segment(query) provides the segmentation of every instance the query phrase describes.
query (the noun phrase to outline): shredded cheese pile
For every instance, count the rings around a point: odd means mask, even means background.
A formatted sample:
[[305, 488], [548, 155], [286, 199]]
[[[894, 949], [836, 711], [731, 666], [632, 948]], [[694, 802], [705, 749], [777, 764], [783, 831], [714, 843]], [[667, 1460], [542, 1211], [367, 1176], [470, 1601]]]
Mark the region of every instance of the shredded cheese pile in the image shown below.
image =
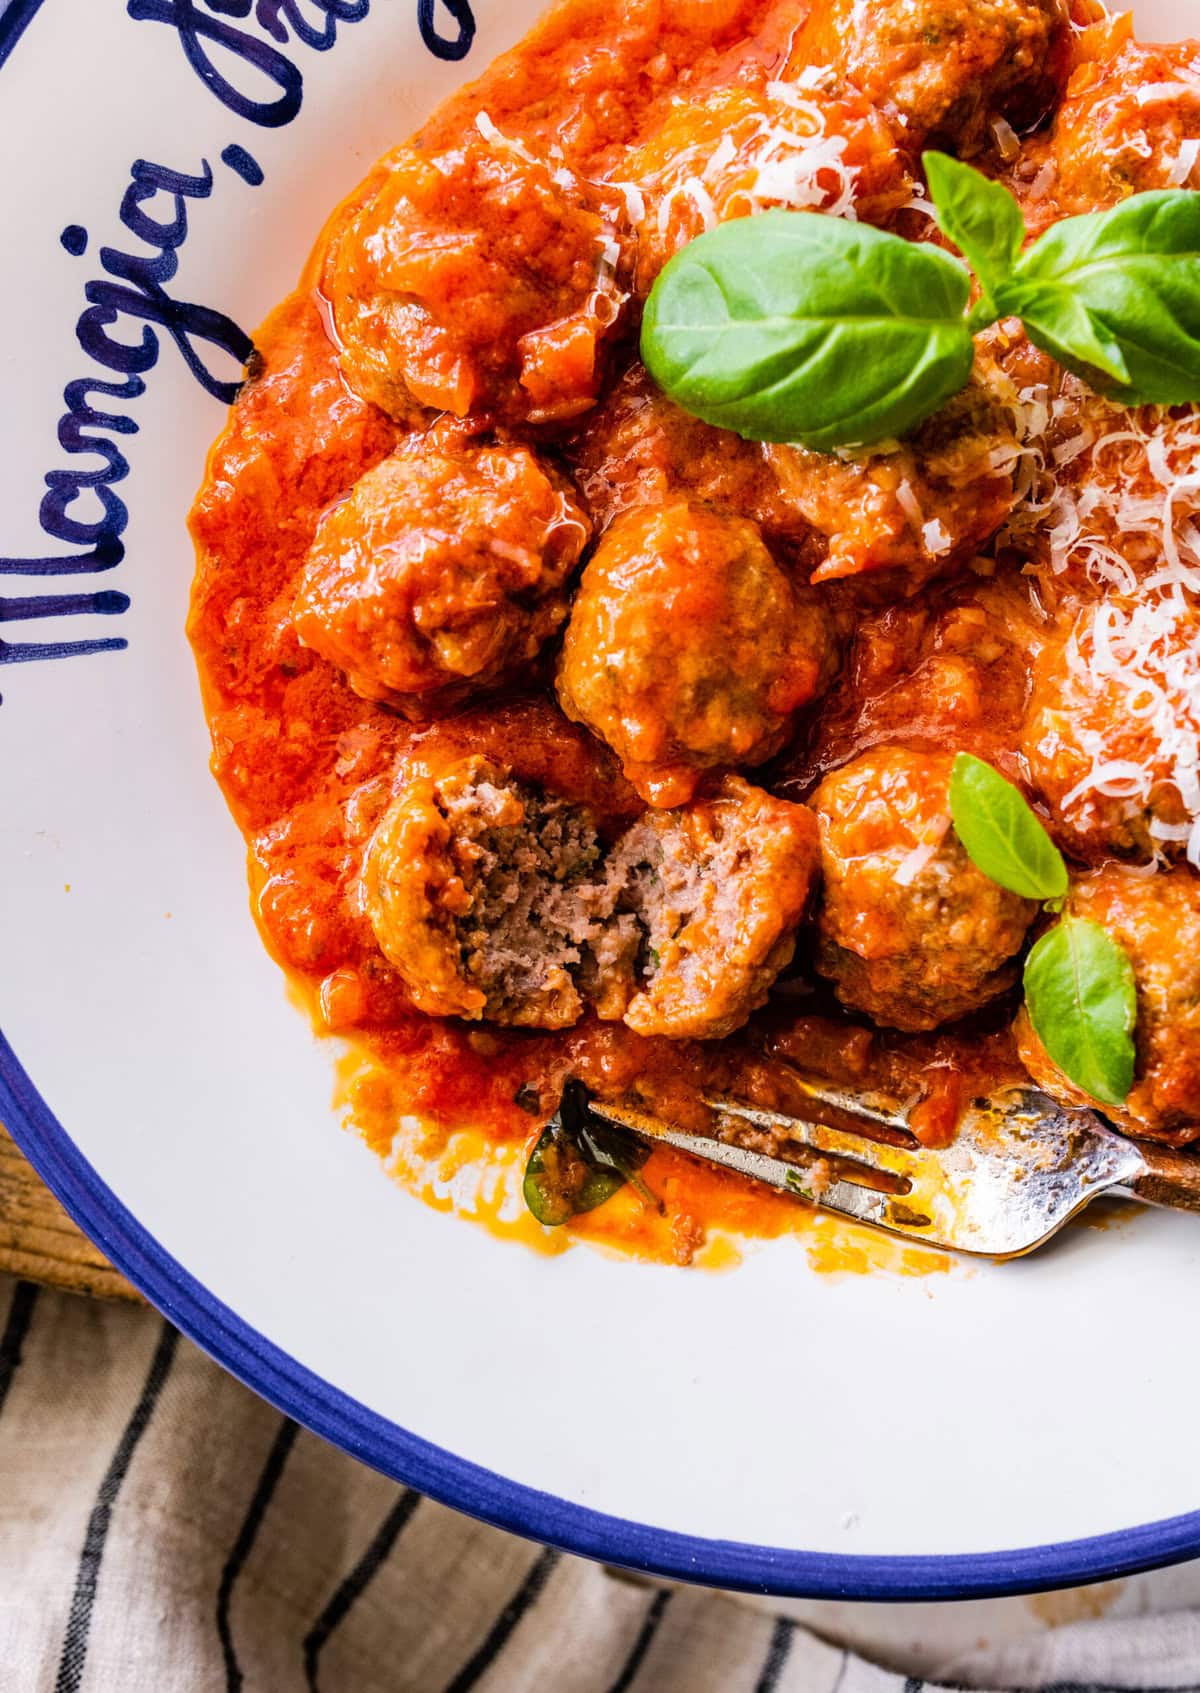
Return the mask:
[[846, 136], [827, 133], [825, 113], [800, 84], [768, 83], [766, 94], [776, 106], [786, 109], [786, 119], [775, 121], [766, 113], [757, 114], [751, 122], [740, 122], [710, 150], [704, 143], [681, 151], [671, 163], [669, 174], [674, 180], [653, 209], [658, 234], [665, 237], [681, 219], [690, 227], [695, 220], [705, 232], [735, 212], [751, 214], [778, 207], [800, 210], [818, 208], [829, 214], [854, 220], [858, 171], [845, 162]]
[[1187, 820], [1180, 823], [1153, 816], [1148, 825], [1150, 836], [1163, 845], [1183, 845], [1189, 862], [1200, 869], [1200, 626], [1195, 605], [1184, 589], [1175, 587], [1127, 603], [1109, 598], [1097, 604], [1084, 632], [1076, 630], [1066, 648], [1066, 661], [1073, 670], [1090, 672], [1117, 695], [1122, 740], [1132, 730], [1132, 745], [1146, 750], [1141, 758], [1114, 757], [1111, 744], [1102, 732], [1085, 727], [1079, 734], [1080, 745], [1092, 764], [1087, 774], [1062, 800], [1064, 812], [1095, 794], [1121, 800], [1139, 809], [1149, 807], [1155, 788], [1164, 783], [1176, 793]]
[[1092, 395], [1071, 376], [1058, 393], [1039, 385], [1021, 390], [1011, 403], [1020, 443], [1014, 456], [1020, 503], [1002, 539], [1057, 576], [1074, 571], [1101, 594], [1090, 616], [1077, 627], [1065, 651], [1065, 662], [1078, 677], [1094, 679], [1117, 704], [1114, 723], [1125, 751], [1130, 740], [1141, 756], [1114, 758], [1107, 736], [1095, 728], [1082, 728], [1078, 738], [1092, 768], [1062, 800], [1067, 810], [1094, 795], [1125, 801], [1131, 809], [1147, 809], [1164, 786], [1176, 793], [1187, 822], [1150, 821], [1149, 832], [1164, 845], [1183, 846], [1189, 861], [1200, 870], [1200, 408], [1119, 410]]

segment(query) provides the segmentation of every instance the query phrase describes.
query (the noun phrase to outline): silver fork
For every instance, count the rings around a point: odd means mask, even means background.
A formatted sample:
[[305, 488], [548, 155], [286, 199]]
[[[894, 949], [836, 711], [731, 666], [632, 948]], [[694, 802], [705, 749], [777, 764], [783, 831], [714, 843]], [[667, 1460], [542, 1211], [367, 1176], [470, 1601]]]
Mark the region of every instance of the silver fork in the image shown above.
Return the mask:
[[[706, 1101], [717, 1115], [713, 1137], [686, 1132], [638, 1109], [591, 1100], [595, 1113], [647, 1140], [659, 1142], [848, 1217], [939, 1248], [1003, 1258], [1019, 1256], [1043, 1244], [1073, 1216], [1101, 1194], [1112, 1194], [1154, 1205], [1200, 1213], [1200, 1158], [1131, 1140], [1110, 1130], [1093, 1112], [1065, 1109], [1033, 1087], [1013, 1087], [972, 1102], [950, 1147], [934, 1151], [923, 1148], [910, 1131], [904, 1106], [877, 1094], [853, 1092], [806, 1080], [797, 1083], [812, 1111], [812, 1119], [790, 1116], [720, 1096]], [[779, 1156], [737, 1144], [766, 1130], [773, 1137]], [[861, 1134], [846, 1128], [847, 1117], [863, 1124]]]

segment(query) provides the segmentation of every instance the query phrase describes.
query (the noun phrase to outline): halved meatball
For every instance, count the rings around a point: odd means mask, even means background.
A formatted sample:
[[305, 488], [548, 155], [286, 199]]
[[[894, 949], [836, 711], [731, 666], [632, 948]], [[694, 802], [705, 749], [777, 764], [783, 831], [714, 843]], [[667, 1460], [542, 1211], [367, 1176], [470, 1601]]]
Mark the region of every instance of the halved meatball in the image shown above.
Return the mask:
[[424, 717], [468, 695], [514, 678], [567, 617], [567, 580], [590, 535], [590, 526], [566, 481], [525, 448], [495, 447], [444, 452], [417, 446], [387, 458], [359, 480], [349, 498], [326, 514], [310, 550], [292, 614], [299, 638], [341, 669], [360, 696], [389, 704], [409, 716]]
[[619, 839], [609, 864], [610, 883], [620, 890], [621, 908], [635, 911], [646, 936], [641, 954], [642, 988], [629, 1003], [623, 1020], [639, 1034], [700, 1039], [722, 1037], [737, 1028], [765, 1001], [776, 976], [792, 960], [796, 929], [806, 909], [818, 859], [816, 823], [808, 808], [776, 799], [735, 776], [726, 776], [710, 798], [698, 799], [679, 811], [650, 811]]
[[904, 568], [918, 581], [950, 571], [976, 552], [1003, 523], [1016, 501], [1013, 474], [1020, 454], [1011, 415], [986, 384], [976, 379], [900, 444], [859, 456], [828, 455], [789, 445], [766, 446], [763, 451], [783, 497], [826, 541], [826, 553], [811, 579], [820, 582], [888, 568]]
[[383, 817], [365, 853], [361, 885], [363, 904], [382, 952], [399, 972], [416, 1007], [428, 1013], [542, 1028], [570, 1027], [583, 1013], [586, 995], [603, 1015], [620, 1016], [633, 986], [632, 967], [640, 936], [635, 916], [614, 916], [616, 894], [607, 882], [594, 818], [588, 809], [525, 786], [480, 756], [406, 784]]
[[[1148, 876], [1110, 865], [1081, 877], [1072, 887], [1066, 906], [1067, 913], [1099, 923], [1126, 952], [1133, 967], [1137, 996], [1135, 1081], [1125, 1107], [1099, 1106], [1105, 1115], [1135, 1135], [1181, 1145], [1200, 1139], [1200, 878], [1187, 866]], [[1020, 1056], [1037, 1083], [1066, 1104], [1092, 1104], [1052, 1063], [1022, 1010], [1017, 1022]]]
[[1020, 743], [1031, 781], [1050, 808], [1055, 834], [1072, 854], [1094, 863], [1115, 854], [1148, 859], [1183, 851], [1191, 834], [1190, 815], [1178, 782], [1183, 779], [1200, 795], [1195, 770], [1198, 725], [1189, 687], [1200, 628], [1178, 601], [1156, 607], [1149, 601], [1131, 606], [1110, 598], [1085, 606], [1059, 639], [1044, 646], [1036, 666]]
[[323, 283], [345, 376], [357, 393], [406, 423], [418, 421], [425, 407], [458, 415], [483, 414], [510, 423], [552, 421], [576, 415], [594, 402], [600, 379], [600, 345], [612, 330], [625, 297], [616, 278], [621, 243], [591, 190], [569, 173], [541, 162], [500, 137], [468, 136], [457, 149], [430, 156], [411, 146], [397, 150], [379, 192], [350, 219], [332, 247]]
[[1131, 15], [1126, 12], [1113, 21], [1105, 57], [1079, 66], [1043, 146], [1032, 149], [1021, 176], [1029, 178], [1028, 213], [1035, 229], [1048, 219], [1117, 205], [1132, 194], [1148, 190], [1186, 187], [1200, 184], [1200, 101], [1197, 97], [1200, 53], [1195, 42], [1166, 46], [1139, 44], [1131, 39]]
[[884, 1025], [910, 1031], [927, 1030], [977, 1009], [1015, 983], [1015, 956], [1039, 907], [997, 886], [972, 864], [952, 828], [948, 794], [953, 755], [894, 747], [877, 747], [824, 779], [811, 799], [819, 824], [824, 893], [819, 913], [818, 969], [833, 981], [839, 1000]]
[[1053, 106], [1069, 71], [1068, 8], [1064, 0], [850, 0], [825, 0], [811, 7], [795, 36], [786, 75], [811, 65], [827, 65], [900, 123], [916, 145], [928, 139], [950, 141], [961, 154], [976, 151], [987, 141], [989, 123], [1002, 116], [1020, 131], [1032, 126]]
[[666, 261], [682, 246], [717, 223], [770, 208], [813, 209], [882, 223], [913, 199], [914, 183], [891, 130], [880, 112], [854, 91], [840, 97], [776, 82], [761, 90], [733, 86], [675, 106], [656, 136], [631, 154], [621, 169], [643, 203], [637, 223], [636, 288], [645, 294]]
[[827, 616], [817, 596], [794, 585], [774, 561], [753, 523], [681, 501], [632, 511], [612, 523], [584, 572], [567, 629], [556, 685], [566, 715], [588, 726], [617, 752], [631, 781], [651, 804], [669, 806], [690, 800], [704, 769], [762, 763], [781, 747], [792, 732], [795, 713], [825, 687], [834, 669], [834, 648]]

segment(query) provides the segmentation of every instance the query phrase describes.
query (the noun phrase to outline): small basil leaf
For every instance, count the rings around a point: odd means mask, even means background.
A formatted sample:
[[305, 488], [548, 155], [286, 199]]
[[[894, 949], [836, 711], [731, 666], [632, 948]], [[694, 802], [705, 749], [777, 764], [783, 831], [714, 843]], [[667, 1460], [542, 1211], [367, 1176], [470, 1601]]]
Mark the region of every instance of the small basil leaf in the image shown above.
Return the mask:
[[988, 763], [962, 752], [955, 758], [949, 788], [950, 809], [955, 831], [972, 862], [993, 882], [1027, 899], [1046, 900], [1061, 898], [1068, 890], [1068, 872], [1062, 856], [1019, 790]]
[[585, 1089], [577, 1082], [569, 1081], [564, 1091], [560, 1109], [538, 1138], [526, 1164], [522, 1195], [529, 1210], [544, 1226], [556, 1227], [599, 1207], [630, 1181], [655, 1208], [660, 1204], [636, 1174], [650, 1156], [650, 1147], [633, 1135], [603, 1121], [590, 1110]]
[[997, 292], [1000, 309], [1021, 316], [1031, 340], [1086, 379], [1100, 371], [1105, 391], [1124, 404], [1179, 404], [1200, 398], [1200, 194], [1175, 189], [1136, 194], [1112, 210], [1069, 218], [1052, 226], [1022, 258], [1012, 279]]
[[543, 1131], [528, 1159], [523, 1182], [523, 1195], [526, 1205], [538, 1222], [551, 1227], [561, 1226], [576, 1216], [598, 1207], [625, 1185], [625, 1176], [615, 1169], [600, 1169], [592, 1165], [555, 1118]]
[[1030, 1020], [1049, 1057], [1072, 1083], [1100, 1103], [1116, 1106], [1125, 1103], [1133, 1082], [1135, 1055], [1133, 1034], [1136, 1018], [1136, 993], [1132, 967], [1125, 953], [1100, 925], [1085, 919], [1065, 917], [1036, 943], [1028, 956], [1024, 973], [1025, 1000]]
[[1130, 372], [1121, 344], [1102, 320], [1096, 318], [1068, 284], [1043, 284], [1018, 280], [1001, 286], [996, 299], [1003, 314], [1020, 317], [1030, 340], [1094, 386], [1112, 394], [1130, 384]]
[[966, 267], [939, 249], [818, 213], [772, 211], [717, 226], [682, 249], [661, 272], [646, 303], [641, 340], [642, 357], [652, 377], [685, 411], [754, 440], [797, 442], [819, 450], [901, 436], [965, 386], [973, 361], [973, 341], [964, 314], [970, 292]]
[[663, 1204], [638, 1174], [650, 1155], [651, 1147], [632, 1134], [593, 1116], [590, 1123], [578, 1130], [577, 1139], [585, 1155], [599, 1171], [615, 1172], [632, 1186], [646, 1204], [662, 1212]]
[[939, 151], [924, 152], [922, 161], [941, 233], [957, 246], [972, 265], [985, 292], [989, 294], [1010, 277], [1020, 258], [1027, 230], [1021, 211], [1012, 194], [977, 170]]

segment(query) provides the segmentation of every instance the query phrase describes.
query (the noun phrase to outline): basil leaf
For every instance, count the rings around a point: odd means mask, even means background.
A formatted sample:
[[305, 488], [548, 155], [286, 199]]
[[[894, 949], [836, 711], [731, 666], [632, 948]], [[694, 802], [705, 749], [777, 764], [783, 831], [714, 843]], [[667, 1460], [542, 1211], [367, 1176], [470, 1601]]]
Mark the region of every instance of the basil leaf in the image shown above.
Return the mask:
[[995, 883], [1023, 897], [1036, 900], [1059, 899], [1068, 892], [1068, 873], [1063, 857], [1019, 790], [988, 763], [962, 752], [955, 758], [949, 788], [950, 809], [955, 831], [973, 864]]
[[964, 314], [969, 295], [969, 272], [941, 250], [820, 213], [772, 211], [718, 225], [683, 248], [662, 270], [647, 300], [641, 336], [641, 356], [652, 377], [686, 412], [755, 440], [797, 442], [819, 450], [901, 436], [965, 386], [972, 366], [973, 342]]
[[657, 1207], [658, 1203], [636, 1174], [651, 1154], [649, 1146], [634, 1136], [602, 1120], [590, 1111], [586, 1091], [578, 1082], [569, 1081], [559, 1109], [538, 1138], [527, 1161], [522, 1190], [526, 1206], [542, 1225], [555, 1227], [601, 1206], [629, 1181]]
[[1027, 229], [1020, 209], [1012, 194], [977, 170], [939, 151], [924, 152], [922, 160], [939, 227], [944, 235], [959, 248], [971, 264], [986, 294], [990, 294], [1010, 277], [1021, 256]]
[[996, 291], [999, 310], [1020, 316], [1032, 341], [1088, 381], [1099, 371], [1103, 390], [1124, 404], [1176, 404], [1200, 399], [1200, 194], [1176, 189], [1136, 194], [1112, 210], [1065, 219], [1051, 227], [1022, 258], [1011, 280]]
[[1125, 1103], [1133, 1082], [1135, 1051], [1132, 1035], [1136, 1019], [1136, 993], [1132, 967], [1126, 954], [1098, 923], [1067, 916], [1037, 942], [1028, 956], [1024, 973], [1025, 1000], [1030, 1020], [1049, 1057], [1069, 1080], [1095, 1101], [1115, 1106]]
[[1094, 317], [1082, 299], [1075, 295], [1068, 284], [1061, 287], [1019, 281], [1001, 288], [998, 302], [1003, 313], [1020, 316], [1030, 340], [1097, 388], [1114, 395], [1129, 385], [1131, 374], [1120, 343], [1101, 320]]

